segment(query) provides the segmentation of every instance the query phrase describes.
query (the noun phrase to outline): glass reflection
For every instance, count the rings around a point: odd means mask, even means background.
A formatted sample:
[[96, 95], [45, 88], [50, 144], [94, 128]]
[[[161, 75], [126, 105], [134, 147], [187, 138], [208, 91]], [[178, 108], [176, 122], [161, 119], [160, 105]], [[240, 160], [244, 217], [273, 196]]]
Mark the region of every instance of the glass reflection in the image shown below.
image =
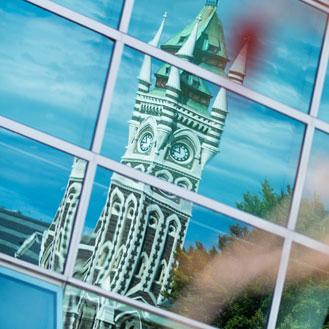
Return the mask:
[[[85, 160], [75, 159], [72, 166], [72, 156], [66, 154], [5, 130], [0, 129], [0, 147], [2, 156], [0, 160], [0, 175], [1, 179], [0, 194], [0, 252], [41, 266], [55, 271], [62, 272], [69, 243], [75, 215], [78, 205], [86, 164]], [[60, 240], [64, 241], [61, 245], [57, 242]], [[66, 219], [65, 224], [62, 218]]]
[[[102, 328], [105, 324], [107, 328], [135, 329], [148, 328], [165, 328], [188, 329], [190, 327], [172, 321], [153, 314], [113, 300], [98, 295], [87, 291], [81, 290], [72, 286], [66, 286], [64, 300], [64, 328], [72, 328], [72, 323], [79, 321], [83, 324], [87, 325], [89, 329], [95, 322]], [[89, 315], [97, 313], [95, 319], [91, 319]], [[83, 314], [82, 310], [86, 310]]]
[[[102, 149], [102, 153], [123, 163], [184, 187], [234, 206], [244, 202], [272, 202], [273, 208], [271, 212], [266, 207], [266, 213], [257, 211], [250, 205], [243, 207], [244, 210], [284, 225], [289, 208], [290, 196], [295, 177], [304, 129], [304, 125], [260, 105], [228, 92], [192, 75], [130, 49], [126, 47], [120, 69]], [[151, 68], [156, 77], [151, 79]], [[278, 211], [273, 210], [278, 205]]]
[[[148, 2], [144, 0], [136, 0], [129, 31], [134, 36], [147, 42], [153, 38], [152, 34], [156, 29], [164, 12], [168, 12], [168, 16], [163, 33], [161, 48], [167, 51], [179, 54], [178, 49], [182, 49], [197, 23], [199, 15], [201, 20], [198, 25], [193, 61], [201, 66], [240, 82], [245, 75], [245, 85], [263, 94], [303, 111], [307, 113], [310, 103], [326, 18], [324, 14], [299, 1], [244, 0], [236, 1], [201, 0], [183, 1], [167, 1]], [[247, 67], [242, 67], [241, 63], [247, 61]], [[248, 40], [248, 47], [242, 46]]]
[[[193, 204], [172, 194], [168, 195], [162, 191], [139, 182], [111, 172], [102, 168], [98, 168], [75, 268], [75, 277], [86, 282], [140, 301], [172, 311], [221, 328], [229, 328], [230, 323], [244, 317], [248, 313], [252, 315], [250, 319], [245, 319], [243, 323], [245, 328], [254, 328], [256, 324], [265, 328], [282, 245], [281, 238], [277, 237]], [[105, 320], [101, 316], [103, 309], [108, 307], [105, 300], [92, 300], [88, 296], [84, 307], [80, 295], [75, 301], [75, 305], [79, 305], [79, 314], [91, 312], [93, 320], [90, 326]], [[75, 329], [78, 325], [76, 307], [71, 304], [66, 310], [66, 320]], [[118, 325], [122, 310], [112, 305], [111, 322]], [[93, 306], [89, 308], [88, 297]]]
[[318, 115], [319, 119], [329, 122], [329, 78], [329, 67], [328, 65], [326, 76], [322, 94], [322, 98], [321, 101]]
[[55, 2], [63, 6], [76, 11], [82, 14], [94, 19], [104, 24], [117, 28], [119, 23], [120, 15], [124, 0], [109, 0], [105, 1], [101, 0], [55, 0]]
[[303, 194], [298, 216], [296, 230], [302, 233], [321, 240], [326, 243], [329, 243], [329, 197], [327, 184], [329, 180], [328, 170], [329, 158], [329, 154], [327, 146], [329, 139], [328, 135], [320, 131], [315, 131], [313, 143], [306, 178]]
[[291, 328], [320, 329], [328, 328], [329, 324], [328, 310], [329, 306], [329, 278], [328, 255], [322, 254], [318, 252], [295, 244], [293, 247], [284, 289], [276, 328], [281, 329]]
[[0, 4], [0, 18], [1, 22], [0, 43], [0, 74], [1, 78], [0, 89], [0, 114], [9, 118], [15, 120], [84, 147], [90, 146], [100, 103], [113, 44], [109, 39], [62, 18], [45, 11], [24, 1], [17, 1], [3, 0]]
[[45, 328], [52, 329], [58, 329], [58, 323], [62, 323], [62, 298], [63, 292], [62, 288], [30, 277], [0, 266], [0, 289], [1, 293], [0, 306], [1, 328], [4, 329], [23, 328], [30, 329], [41, 329]]

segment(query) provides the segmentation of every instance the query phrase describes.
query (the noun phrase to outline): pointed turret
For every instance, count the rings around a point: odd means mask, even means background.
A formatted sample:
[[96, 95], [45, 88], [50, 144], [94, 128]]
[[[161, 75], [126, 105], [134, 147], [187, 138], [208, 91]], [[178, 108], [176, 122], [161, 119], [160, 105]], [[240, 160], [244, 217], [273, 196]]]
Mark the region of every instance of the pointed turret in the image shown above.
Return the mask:
[[161, 24], [155, 36], [149, 43], [151, 45], [155, 47], [158, 47], [160, 39], [163, 29], [165, 21], [167, 17], [167, 12], [165, 12], [163, 16], [163, 19]]
[[228, 112], [227, 102], [226, 89], [222, 87], [218, 93], [214, 102], [212, 109], [211, 116], [217, 120], [222, 122], [224, 123], [226, 116]]
[[229, 73], [228, 77], [238, 83], [242, 84], [246, 75], [246, 69], [247, 55], [249, 43], [249, 41], [246, 41], [235, 60], [234, 61], [230, 69], [229, 68]]
[[186, 41], [176, 54], [177, 55], [183, 58], [189, 59], [193, 58], [193, 54], [195, 46], [195, 44], [197, 39], [197, 35], [199, 23], [201, 20], [201, 16], [199, 15], [196, 20], [196, 22], [191, 33]]
[[165, 85], [168, 87], [175, 89], [175, 91], [180, 91], [180, 74], [178, 69], [174, 66], [172, 66], [170, 72], [167, 84]]
[[[139, 83], [139, 87], [138, 85], [139, 90], [144, 92], [148, 92], [151, 84], [151, 57], [148, 55], [144, 55], [144, 60], [138, 77]], [[158, 46], [162, 32], [167, 15], [166, 11], [163, 16], [163, 19], [161, 24], [155, 36], [149, 43], [151, 45], [155, 47], [159, 47]]]

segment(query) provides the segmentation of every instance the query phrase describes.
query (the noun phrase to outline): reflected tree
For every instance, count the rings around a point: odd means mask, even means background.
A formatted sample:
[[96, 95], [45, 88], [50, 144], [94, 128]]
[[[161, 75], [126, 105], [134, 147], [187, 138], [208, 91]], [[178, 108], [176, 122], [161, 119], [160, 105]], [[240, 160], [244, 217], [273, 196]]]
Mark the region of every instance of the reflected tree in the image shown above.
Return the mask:
[[[208, 250], [199, 242], [187, 249], [177, 249], [175, 256], [178, 265], [172, 271], [173, 284], [163, 294], [167, 299], [168, 303], [166, 307], [173, 311], [210, 324], [223, 329], [252, 328], [265, 328], [271, 303], [279, 256], [273, 259], [273, 266], [271, 270], [260, 270], [242, 284], [245, 277], [244, 273], [237, 273], [243, 267], [236, 266], [237, 272], [234, 273], [234, 266], [230, 268], [231, 276], [225, 285], [223, 280], [217, 280], [222, 269], [215, 268], [216, 263], [232, 264], [246, 260], [245, 267], [254, 266], [247, 261], [251, 255], [260, 255], [266, 262], [266, 255], [271, 253], [273, 249], [281, 250], [282, 239], [256, 229], [251, 230], [240, 224], [231, 225], [227, 233], [218, 236], [218, 245]], [[292, 273], [288, 273], [278, 320], [277, 329], [329, 329], [329, 319], [326, 314], [329, 304], [329, 277], [326, 269], [320, 271], [320, 276], [316, 270], [303, 269], [306, 263], [301, 260], [300, 253], [292, 256]], [[290, 184], [286, 189], [277, 194], [266, 179], [262, 184], [260, 192], [256, 194], [246, 192], [243, 196], [243, 200], [236, 203], [237, 208], [281, 225], [286, 225], [292, 194]], [[315, 193], [313, 201], [303, 199], [301, 203], [297, 230], [302, 233], [310, 235], [317, 238], [327, 236], [329, 232], [329, 215], [319, 198]], [[204, 269], [214, 266], [210, 272], [218, 274], [206, 276]], [[201, 276], [205, 284], [194, 284]]]

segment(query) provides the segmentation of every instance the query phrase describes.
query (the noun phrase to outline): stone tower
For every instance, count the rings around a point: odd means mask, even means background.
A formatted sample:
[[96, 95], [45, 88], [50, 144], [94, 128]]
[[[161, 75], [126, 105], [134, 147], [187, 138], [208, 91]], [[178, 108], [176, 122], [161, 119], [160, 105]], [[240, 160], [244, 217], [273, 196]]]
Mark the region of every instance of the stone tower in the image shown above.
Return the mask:
[[[90, 241], [81, 242], [79, 249], [75, 276], [84, 281], [138, 300], [157, 306], [165, 301], [160, 291], [169, 289], [171, 281], [170, 272], [175, 262], [174, 253], [178, 246], [182, 246], [184, 241], [192, 211], [192, 203], [170, 194], [137, 181], [113, 173], [109, 189], [107, 200]], [[211, 158], [218, 153], [220, 138], [223, 131], [227, 110], [226, 90], [222, 87], [216, 96], [211, 109], [209, 108], [213, 95], [204, 80], [168, 64], [163, 64], [155, 74], [155, 83], [152, 87], [151, 56], [145, 55], [138, 79], [138, 88], [135, 105], [129, 125], [129, 134], [126, 150], [120, 161], [124, 164], [180, 186], [192, 191], [197, 191], [204, 167]], [[173, 53], [186, 60], [224, 76], [228, 60], [222, 25], [217, 15], [217, 0], [207, 0], [205, 5], [193, 22], [161, 46], [163, 50]], [[66, 300], [66, 317], [65, 328], [142, 328], [143, 313], [130, 314], [119, 304], [100, 298], [95, 298], [84, 292], [79, 297], [75, 291], [68, 289], [68, 296]], [[233, 64], [228, 76], [241, 84], [245, 75], [246, 45]], [[159, 29], [150, 44], [157, 48], [166, 17], [166, 13]], [[40, 264], [47, 267], [53, 257], [43, 252]], [[69, 186], [61, 208], [61, 214], [65, 209], [69, 193]], [[57, 215], [52, 226], [59, 226]], [[45, 239], [44, 251], [48, 248], [46, 243], [50, 238]], [[50, 230], [49, 236], [54, 235], [55, 230]], [[64, 243], [62, 236], [58, 237]]]

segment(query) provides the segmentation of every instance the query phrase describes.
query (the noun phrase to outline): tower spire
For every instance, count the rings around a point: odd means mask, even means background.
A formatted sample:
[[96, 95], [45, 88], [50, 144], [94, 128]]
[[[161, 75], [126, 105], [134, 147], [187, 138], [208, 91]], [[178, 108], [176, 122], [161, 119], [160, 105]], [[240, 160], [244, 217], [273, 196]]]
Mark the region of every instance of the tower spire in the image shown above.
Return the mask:
[[229, 68], [229, 73], [228, 77], [238, 83], [242, 84], [246, 75], [246, 67], [248, 48], [249, 44], [249, 40], [246, 40], [246, 41], [243, 46], [238, 55], [234, 61], [230, 69]]
[[149, 43], [149, 44], [153, 46], [158, 47], [160, 39], [163, 29], [165, 21], [167, 17], [167, 12], [165, 12], [163, 16], [163, 18], [160, 26], [155, 36]]
[[176, 54], [177, 55], [184, 58], [189, 59], [193, 57], [193, 53], [194, 51], [195, 45], [197, 38], [197, 34], [199, 22], [201, 21], [201, 16], [199, 15], [196, 20], [196, 22], [191, 33], [186, 41]]
[[172, 66], [170, 72], [167, 84], [166, 83], [167, 87], [170, 87], [176, 89], [174, 90], [180, 91], [180, 77], [179, 70], [174, 66]]
[[[151, 58], [149, 55], [145, 55], [144, 58], [142, 66], [138, 77], [139, 83], [139, 88], [141, 91], [148, 92], [151, 84]], [[158, 46], [163, 29], [165, 21], [167, 17], [167, 12], [165, 12], [163, 16], [163, 19], [159, 28], [156, 34], [153, 39], [149, 42], [149, 44], [155, 47], [159, 47]]]
[[212, 108], [215, 109], [220, 110], [224, 112], [227, 112], [227, 102], [226, 89], [222, 87], [221, 88], [218, 93], [215, 100]]

